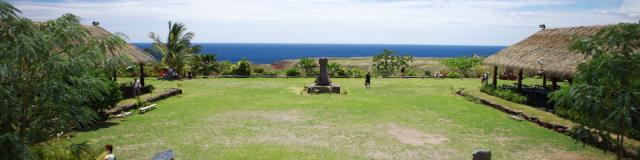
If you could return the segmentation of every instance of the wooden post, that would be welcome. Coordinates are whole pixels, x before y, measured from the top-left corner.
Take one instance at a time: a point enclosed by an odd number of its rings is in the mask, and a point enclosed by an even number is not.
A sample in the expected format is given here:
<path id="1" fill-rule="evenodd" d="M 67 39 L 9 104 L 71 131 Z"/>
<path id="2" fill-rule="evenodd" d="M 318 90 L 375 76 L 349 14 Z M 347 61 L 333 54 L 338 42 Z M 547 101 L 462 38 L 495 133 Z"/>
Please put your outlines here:
<path id="1" fill-rule="evenodd" d="M 520 69 L 518 75 L 518 82 L 517 87 L 519 91 L 522 91 L 522 87 L 523 73 L 523 69 Z"/>
<path id="2" fill-rule="evenodd" d="M 558 86 L 557 85 L 557 79 L 556 78 L 552 78 L 552 91 L 558 90 L 557 89 Z"/>
<path id="3" fill-rule="evenodd" d="M 145 86 L 144 75 L 144 63 L 139 63 L 140 69 L 140 82 L 141 86 Z"/>
<path id="4" fill-rule="evenodd" d="M 543 88 L 546 88 L 547 80 L 546 74 L 543 74 L 543 85 L 542 83 Z"/>
<path id="5" fill-rule="evenodd" d="M 568 79 L 567 79 L 570 86 L 572 84 L 573 80 L 574 79 L 570 78 Z"/>
<path id="6" fill-rule="evenodd" d="M 492 84 L 494 88 L 497 88 L 497 80 L 498 66 L 496 66 L 498 65 L 494 66 L 493 79 L 493 80 Z"/>

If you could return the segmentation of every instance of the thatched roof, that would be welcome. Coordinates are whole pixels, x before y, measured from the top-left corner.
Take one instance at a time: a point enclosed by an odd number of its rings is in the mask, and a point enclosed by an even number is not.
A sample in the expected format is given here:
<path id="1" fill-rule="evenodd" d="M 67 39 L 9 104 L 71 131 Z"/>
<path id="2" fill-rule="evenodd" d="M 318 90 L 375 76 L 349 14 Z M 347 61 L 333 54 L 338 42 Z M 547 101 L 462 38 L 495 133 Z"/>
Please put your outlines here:
<path id="1" fill-rule="evenodd" d="M 125 55 L 135 62 L 140 63 L 148 62 L 154 60 L 154 57 L 148 53 L 145 52 L 141 50 L 135 46 L 131 44 L 128 44 L 122 48 L 114 53 L 111 54 L 118 55 Z M 111 33 L 104 29 L 98 26 L 90 25 L 83 25 L 91 34 L 92 36 L 100 38 L 104 38 L 111 35 Z"/>
<path id="2" fill-rule="evenodd" d="M 485 59 L 483 63 L 490 65 L 496 65 L 502 67 L 522 69 L 533 71 L 537 71 L 541 69 L 539 61 L 542 61 L 544 70 L 547 76 L 562 78 L 569 78 L 576 72 L 577 66 L 581 63 L 588 61 L 590 57 L 574 52 L 569 51 L 569 47 L 574 36 L 584 36 L 593 35 L 602 29 L 608 26 L 605 25 L 601 26 L 587 26 L 563 28 L 545 29 L 539 31 L 525 39 Z"/>

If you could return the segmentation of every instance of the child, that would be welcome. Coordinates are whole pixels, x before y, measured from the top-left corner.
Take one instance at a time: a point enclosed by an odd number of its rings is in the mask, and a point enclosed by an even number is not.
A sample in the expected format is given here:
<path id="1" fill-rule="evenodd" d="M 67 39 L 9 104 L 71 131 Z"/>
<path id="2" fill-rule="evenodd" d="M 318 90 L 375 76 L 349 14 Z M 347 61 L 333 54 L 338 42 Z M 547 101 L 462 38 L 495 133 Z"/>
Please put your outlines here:
<path id="1" fill-rule="evenodd" d="M 115 155 L 113 153 L 113 146 L 111 144 L 107 144 L 106 146 L 105 144 L 105 150 L 107 153 L 107 154 L 104 159 L 105 160 L 116 160 Z"/>

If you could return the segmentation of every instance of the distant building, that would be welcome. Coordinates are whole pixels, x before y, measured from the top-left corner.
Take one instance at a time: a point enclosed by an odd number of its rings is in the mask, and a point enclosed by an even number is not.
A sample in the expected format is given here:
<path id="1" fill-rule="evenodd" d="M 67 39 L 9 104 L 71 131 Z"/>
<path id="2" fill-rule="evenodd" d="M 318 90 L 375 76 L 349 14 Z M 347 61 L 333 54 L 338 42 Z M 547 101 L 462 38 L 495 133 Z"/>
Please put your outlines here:
<path id="1" fill-rule="evenodd" d="M 128 57 L 135 62 L 140 63 L 144 63 L 155 60 L 153 56 L 148 53 L 145 52 L 135 46 L 131 44 L 127 44 L 127 45 L 120 49 L 110 54 L 115 55 L 124 55 Z M 100 23 L 94 22 L 93 25 L 83 25 L 90 33 L 93 37 L 100 38 L 105 38 L 112 35 L 112 33 L 111 33 L 99 26 L 97 25 Z"/>
<path id="2" fill-rule="evenodd" d="M 155 61 L 155 59 L 152 55 L 141 50 L 135 46 L 131 44 L 127 44 L 121 48 L 111 53 L 107 56 L 125 56 L 129 58 L 138 64 L 140 68 L 140 82 L 143 86 L 145 85 L 144 78 L 145 75 L 144 70 L 144 64 L 151 61 Z M 93 25 L 83 25 L 83 27 L 87 29 L 92 37 L 99 38 L 105 38 L 113 34 L 99 26 L 99 22 L 93 22 Z M 114 72 L 114 81 L 116 80 L 115 77 L 117 77 L 116 72 Z"/>
<path id="3" fill-rule="evenodd" d="M 522 71 L 527 71 L 543 74 L 545 87 L 546 85 L 546 79 L 549 78 L 553 81 L 553 89 L 557 88 L 556 81 L 571 80 L 572 76 L 577 70 L 577 66 L 582 63 L 589 61 L 591 58 L 583 54 L 570 51 L 569 48 L 574 37 L 578 36 L 580 37 L 594 35 L 599 31 L 608 25 L 586 26 L 562 28 L 546 29 L 545 25 L 540 25 L 541 30 L 521 41 L 513 45 L 508 47 L 493 55 L 488 57 L 484 61 L 485 64 L 494 66 L 494 77 L 496 77 L 497 68 L 501 67 L 512 70 L 519 71 L 519 83 L 518 87 L 521 88 Z M 496 79 L 492 82 L 496 86 Z"/>

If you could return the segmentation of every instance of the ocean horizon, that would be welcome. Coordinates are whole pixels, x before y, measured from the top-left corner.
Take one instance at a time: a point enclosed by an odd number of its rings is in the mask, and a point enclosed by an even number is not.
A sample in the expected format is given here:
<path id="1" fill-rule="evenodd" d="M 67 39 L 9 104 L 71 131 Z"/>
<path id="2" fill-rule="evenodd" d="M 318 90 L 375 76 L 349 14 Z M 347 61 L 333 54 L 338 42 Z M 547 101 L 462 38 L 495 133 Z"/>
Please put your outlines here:
<path id="1" fill-rule="evenodd" d="M 362 57 L 371 57 L 383 51 L 383 49 L 395 50 L 399 55 L 408 54 L 417 57 L 425 57 L 442 58 L 462 56 L 470 56 L 474 54 L 482 56 L 488 56 L 496 53 L 507 46 L 486 46 L 464 45 L 430 45 L 408 44 L 303 44 L 281 43 L 193 43 L 193 45 L 201 45 L 202 49 L 201 53 L 210 54 L 216 54 L 219 61 L 227 60 L 234 62 L 246 57 L 251 62 L 259 64 L 270 64 L 281 60 L 302 58 L 307 57 L 330 57 L 339 58 Z M 131 43 L 141 49 L 150 48 L 152 43 Z"/>

